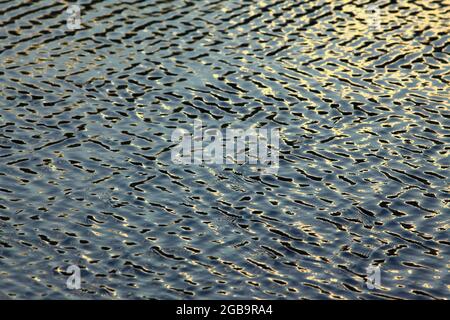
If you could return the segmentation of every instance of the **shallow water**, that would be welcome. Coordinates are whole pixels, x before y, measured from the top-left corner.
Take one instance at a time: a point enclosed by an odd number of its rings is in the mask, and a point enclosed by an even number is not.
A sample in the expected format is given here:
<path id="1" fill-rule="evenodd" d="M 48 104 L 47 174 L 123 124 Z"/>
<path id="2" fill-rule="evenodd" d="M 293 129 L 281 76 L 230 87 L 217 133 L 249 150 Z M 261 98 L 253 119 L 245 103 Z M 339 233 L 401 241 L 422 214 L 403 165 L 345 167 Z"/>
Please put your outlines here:
<path id="1" fill-rule="evenodd" d="M 37 299 L 81 298 L 86 299 L 230 299 L 251 298 L 274 299 L 447 299 L 449 295 L 449 108 L 449 6 L 447 1 L 406 1 L 380 6 L 379 24 L 374 24 L 361 1 L 173 1 L 81 2 L 81 29 L 71 31 L 67 27 L 67 5 L 49 1 L 0 1 L 1 30 L 0 55 L 2 62 L 0 88 L 0 298 Z M 170 136 L 177 127 L 191 130 L 195 118 L 209 128 L 279 127 L 281 131 L 279 173 L 261 177 L 252 165 L 175 165 L 170 158 Z M 68 265 L 81 267 L 81 290 L 71 290 L 66 287 Z M 381 288 L 369 289 L 366 284 L 368 266 L 380 267 Z"/>

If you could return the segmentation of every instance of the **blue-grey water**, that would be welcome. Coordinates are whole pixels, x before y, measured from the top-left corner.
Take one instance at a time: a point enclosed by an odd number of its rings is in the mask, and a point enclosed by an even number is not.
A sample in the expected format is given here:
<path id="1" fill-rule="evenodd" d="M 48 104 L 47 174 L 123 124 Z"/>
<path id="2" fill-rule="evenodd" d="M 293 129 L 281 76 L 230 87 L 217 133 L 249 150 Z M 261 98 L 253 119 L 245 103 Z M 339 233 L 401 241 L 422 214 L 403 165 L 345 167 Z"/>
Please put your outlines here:
<path id="1" fill-rule="evenodd" d="M 236 0 L 114 1 L 80 1 L 80 28 L 69 28 L 66 1 L 0 1 L 0 299 L 448 299 L 450 294 L 449 183 L 450 122 L 449 101 L 449 29 L 450 7 L 448 1 L 382 1 L 376 10 L 367 13 L 368 1 L 240 1 Z M 191 131 L 195 118 L 209 128 L 280 128 L 280 160 L 277 174 L 259 175 L 252 164 L 228 165 L 179 165 L 171 161 L 171 133 L 179 127 Z M 67 283 L 71 264 L 81 268 L 81 289 L 69 289 Z M 370 290 L 368 268 L 379 270 L 380 284 Z"/>

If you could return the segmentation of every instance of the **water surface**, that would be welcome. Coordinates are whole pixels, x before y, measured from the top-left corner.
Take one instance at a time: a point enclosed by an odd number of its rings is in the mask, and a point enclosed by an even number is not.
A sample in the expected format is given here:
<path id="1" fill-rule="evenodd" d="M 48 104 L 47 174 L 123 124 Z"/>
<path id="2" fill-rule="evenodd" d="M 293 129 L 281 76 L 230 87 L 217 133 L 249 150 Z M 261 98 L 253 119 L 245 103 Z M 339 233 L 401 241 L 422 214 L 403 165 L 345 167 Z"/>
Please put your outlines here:
<path id="1" fill-rule="evenodd" d="M 0 297 L 11 299 L 252 299 L 445 299 L 449 297 L 449 86 L 449 7 L 446 1 L 400 1 L 380 4 L 380 23 L 374 25 L 363 1 L 80 1 L 81 29 L 67 29 L 67 4 L 48 1 L 0 1 L 1 30 L 0 41 Z M 281 128 L 280 167 L 277 174 L 261 177 L 251 165 L 176 165 L 170 159 L 170 135 L 177 127 L 191 131 L 194 119 L 200 119 L 209 128 Z M 69 290 L 66 286 L 68 265 L 81 267 L 81 290 Z M 381 271 L 381 288 L 370 290 L 366 285 L 368 266 L 378 266 Z"/>

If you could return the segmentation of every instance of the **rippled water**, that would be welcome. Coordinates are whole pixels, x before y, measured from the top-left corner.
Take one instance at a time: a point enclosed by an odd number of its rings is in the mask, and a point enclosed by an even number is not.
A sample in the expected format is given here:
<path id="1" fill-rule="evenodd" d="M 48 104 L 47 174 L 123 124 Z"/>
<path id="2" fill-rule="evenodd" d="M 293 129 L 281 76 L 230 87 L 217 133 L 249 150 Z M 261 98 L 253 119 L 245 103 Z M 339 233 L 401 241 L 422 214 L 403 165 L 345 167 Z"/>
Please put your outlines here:
<path id="1" fill-rule="evenodd" d="M 223 298 L 304 299 L 449 298 L 449 125 L 449 27 L 450 9 L 448 1 L 382 1 L 378 26 L 362 1 L 173 1 L 80 1 L 81 29 L 71 31 L 67 27 L 67 4 L 48 1 L 0 1 L 1 30 L 0 141 L 0 298 L 173 299 Z M 176 127 L 191 130 L 195 118 L 210 128 L 280 127 L 280 167 L 276 175 L 259 176 L 251 165 L 176 165 L 170 160 L 171 134 Z M 68 265 L 81 267 L 81 290 L 69 290 L 66 286 Z M 367 289 L 367 267 L 378 266 L 381 272 L 381 288 Z"/>

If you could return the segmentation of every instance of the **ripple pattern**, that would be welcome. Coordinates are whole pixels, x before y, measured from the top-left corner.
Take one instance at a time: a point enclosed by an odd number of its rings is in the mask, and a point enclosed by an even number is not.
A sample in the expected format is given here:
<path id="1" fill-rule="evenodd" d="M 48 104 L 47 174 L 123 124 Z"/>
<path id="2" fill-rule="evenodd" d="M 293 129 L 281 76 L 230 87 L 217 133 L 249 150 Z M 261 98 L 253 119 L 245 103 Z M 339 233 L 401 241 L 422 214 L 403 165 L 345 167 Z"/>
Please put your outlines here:
<path id="1" fill-rule="evenodd" d="M 0 0 L 0 298 L 15 299 L 448 299 L 450 288 L 449 262 L 450 190 L 449 34 L 450 8 L 449 1 L 383 1 L 380 5 L 379 28 L 368 28 L 367 1 L 251 1 L 225 0 L 79 1 L 82 22 L 79 30 L 68 30 L 66 2 Z M 193 119 L 199 119 L 210 128 L 280 128 L 280 168 L 276 175 L 260 176 L 251 165 L 176 165 L 170 160 L 171 134 L 177 127 L 192 130 Z M 66 289 L 68 265 L 79 265 L 82 279 L 81 290 Z M 381 269 L 381 288 L 368 290 L 366 268 L 375 265 Z"/>

